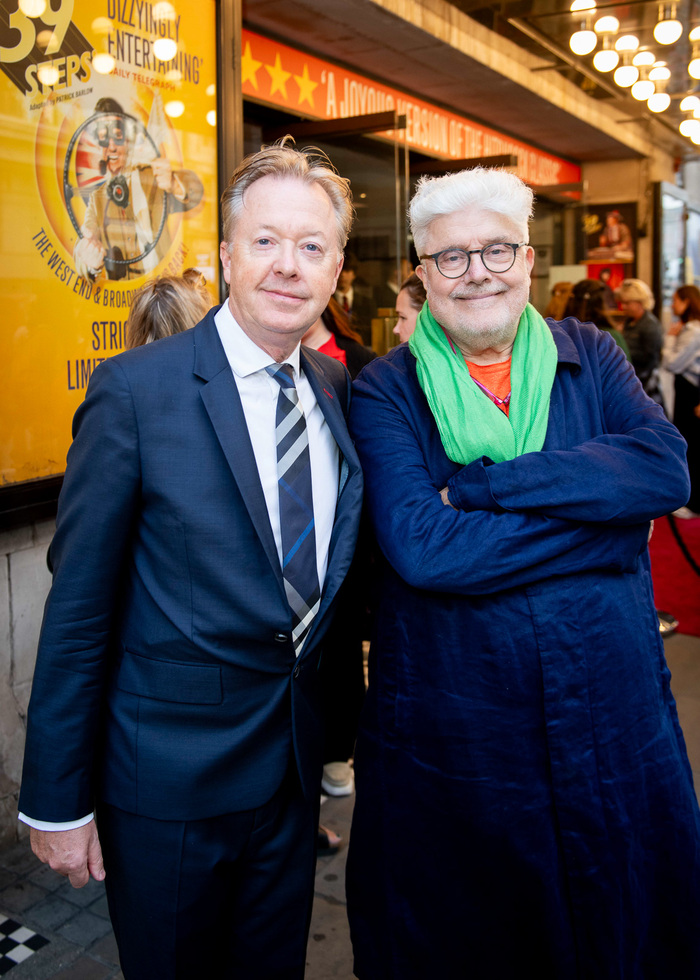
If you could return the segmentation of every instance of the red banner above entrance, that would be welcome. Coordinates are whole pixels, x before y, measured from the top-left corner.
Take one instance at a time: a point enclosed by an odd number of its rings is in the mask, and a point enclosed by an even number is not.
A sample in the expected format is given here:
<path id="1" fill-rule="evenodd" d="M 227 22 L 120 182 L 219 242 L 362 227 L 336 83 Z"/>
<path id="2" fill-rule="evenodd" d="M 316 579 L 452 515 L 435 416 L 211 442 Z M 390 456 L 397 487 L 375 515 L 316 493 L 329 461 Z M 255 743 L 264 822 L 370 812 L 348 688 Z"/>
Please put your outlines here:
<path id="1" fill-rule="evenodd" d="M 448 160 L 514 154 L 518 157 L 517 173 L 532 185 L 568 184 L 580 181 L 580 168 L 573 163 L 545 152 L 394 88 L 244 29 L 242 36 L 242 86 L 244 97 L 280 107 L 308 118 L 330 120 L 389 110 L 394 110 L 407 117 L 407 132 L 380 134 L 389 139 L 407 140 L 410 147 L 425 154 Z"/>

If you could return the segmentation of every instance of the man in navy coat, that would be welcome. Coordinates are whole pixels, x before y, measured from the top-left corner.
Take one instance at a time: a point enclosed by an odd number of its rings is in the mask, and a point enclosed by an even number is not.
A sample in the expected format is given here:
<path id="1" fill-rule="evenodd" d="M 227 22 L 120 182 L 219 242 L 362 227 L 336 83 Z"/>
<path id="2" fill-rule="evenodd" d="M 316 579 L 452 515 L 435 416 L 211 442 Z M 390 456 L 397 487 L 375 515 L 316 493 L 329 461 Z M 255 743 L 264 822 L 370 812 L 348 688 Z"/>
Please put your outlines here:
<path id="1" fill-rule="evenodd" d="M 345 426 L 350 380 L 341 364 L 300 346 L 300 338 L 325 307 L 335 287 L 352 219 L 350 187 L 321 156 L 280 144 L 248 157 L 236 170 L 222 200 L 224 239 L 220 251 L 230 299 L 188 332 L 122 354 L 99 365 L 77 414 L 51 554 L 54 576 L 43 623 L 30 709 L 20 810 L 37 855 L 77 887 L 104 878 L 126 980 L 187 977 L 302 978 L 312 897 L 322 744 L 316 675 L 323 635 L 353 553 L 361 504 L 362 474 Z M 281 383 L 273 374 L 285 363 L 305 420 L 313 497 L 313 534 L 320 599 L 300 626 L 290 607 L 277 457 Z"/>
<path id="2" fill-rule="evenodd" d="M 348 905 L 357 976 L 363 980 L 641 980 L 700 978 L 700 816 L 654 608 L 647 540 L 650 522 L 688 498 L 684 440 L 645 393 L 620 349 L 608 334 L 572 318 L 545 321 L 527 301 L 535 252 L 528 242 L 533 190 L 508 171 L 477 168 L 420 181 L 409 212 L 427 298 L 411 339 L 366 366 L 355 381 L 350 424 L 364 468 L 368 509 L 385 562 L 372 643 L 369 685 L 355 753 L 357 793 L 348 859 Z"/>

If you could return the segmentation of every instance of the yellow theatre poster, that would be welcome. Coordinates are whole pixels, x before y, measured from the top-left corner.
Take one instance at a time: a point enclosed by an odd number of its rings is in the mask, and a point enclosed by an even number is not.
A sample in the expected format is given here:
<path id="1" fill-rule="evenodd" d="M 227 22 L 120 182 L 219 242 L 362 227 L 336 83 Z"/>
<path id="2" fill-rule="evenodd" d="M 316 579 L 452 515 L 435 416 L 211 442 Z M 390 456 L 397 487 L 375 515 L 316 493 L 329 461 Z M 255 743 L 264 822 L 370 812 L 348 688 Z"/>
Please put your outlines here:
<path id="1" fill-rule="evenodd" d="M 218 267 L 215 0 L 0 0 L 0 156 L 2 228 L 0 267 L 3 315 L 0 321 L 0 347 L 5 368 L 0 406 L 2 434 L 2 487 L 63 473 L 72 420 L 96 364 L 124 349 L 126 321 L 133 294 L 148 278 L 197 266 L 211 283 L 213 300 Z"/>

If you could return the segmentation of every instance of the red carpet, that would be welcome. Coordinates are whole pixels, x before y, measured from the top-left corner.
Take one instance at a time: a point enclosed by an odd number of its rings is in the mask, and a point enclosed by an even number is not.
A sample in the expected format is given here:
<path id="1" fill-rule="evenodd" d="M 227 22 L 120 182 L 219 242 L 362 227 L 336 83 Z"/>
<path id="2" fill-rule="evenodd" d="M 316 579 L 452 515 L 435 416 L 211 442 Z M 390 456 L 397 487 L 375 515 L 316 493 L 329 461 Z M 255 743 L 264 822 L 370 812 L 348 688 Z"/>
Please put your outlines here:
<path id="1" fill-rule="evenodd" d="M 668 518 L 662 518 L 655 521 L 654 532 L 649 546 L 655 597 L 655 605 L 658 610 L 670 613 L 679 621 L 678 632 L 700 637 L 700 576 L 691 568 L 674 536 Z M 696 564 L 700 566 L 700 518 L 689 520 L 676 519 L 675 523 L 679 533 Z"/>

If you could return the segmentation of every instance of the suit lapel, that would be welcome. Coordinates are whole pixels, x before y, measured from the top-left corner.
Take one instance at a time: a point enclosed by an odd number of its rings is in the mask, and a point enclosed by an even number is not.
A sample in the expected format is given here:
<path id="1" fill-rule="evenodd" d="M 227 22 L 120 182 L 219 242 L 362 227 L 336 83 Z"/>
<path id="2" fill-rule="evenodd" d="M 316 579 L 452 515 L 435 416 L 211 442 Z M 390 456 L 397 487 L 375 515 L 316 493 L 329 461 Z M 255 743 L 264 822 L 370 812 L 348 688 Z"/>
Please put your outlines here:
<path id="1" fill-rule="evenodd" d="M 218 334 L 214 319 L 218 308 L 214 308 L 201 323 L 194 328 L 195 358 L 194 373 L 206 382 L 201 391 L 202 400 L 250 517 L 277 578 L 283 596 L 284 590 L 279 558 L 244 414 L 237 386 Z"/>

